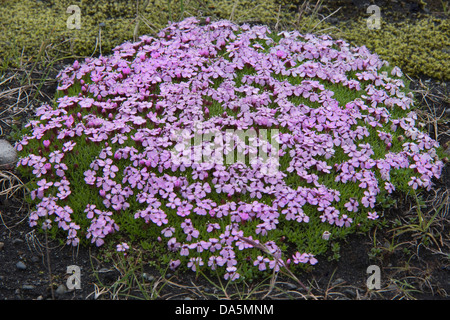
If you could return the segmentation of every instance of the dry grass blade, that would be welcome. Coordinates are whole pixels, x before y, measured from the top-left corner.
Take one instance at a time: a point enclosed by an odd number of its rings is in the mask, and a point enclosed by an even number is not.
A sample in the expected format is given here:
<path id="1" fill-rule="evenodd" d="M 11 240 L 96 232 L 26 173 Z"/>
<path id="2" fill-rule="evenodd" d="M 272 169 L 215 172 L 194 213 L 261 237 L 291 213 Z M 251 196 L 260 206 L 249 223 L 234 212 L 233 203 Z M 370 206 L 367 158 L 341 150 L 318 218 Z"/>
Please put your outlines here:
<path id="1" fill-rule="evenodd" d="M 13 173 L 9 171 L 0 171 L 0 196 L 6 196 L 6 198 L 10 198 L 15 194 L 24 188 L 24 184 L 19 177 L 18 177 Z"/>
<path id="2" fill-rule="evenodd" d="M 338 9 L 333 12 L 327 16 L 323 18 L 311 29 L 310 29 L 309 33 L 310 32 L 314 31 L 317 26 L 318 26 L 330 17 L 337 13 L 340 9 L 339 7 Z M 330 28 L 327 28 L 323 30 L 322 31 L 330 29 Z M 330 27 L 332 28 L 334 27 Z"/>

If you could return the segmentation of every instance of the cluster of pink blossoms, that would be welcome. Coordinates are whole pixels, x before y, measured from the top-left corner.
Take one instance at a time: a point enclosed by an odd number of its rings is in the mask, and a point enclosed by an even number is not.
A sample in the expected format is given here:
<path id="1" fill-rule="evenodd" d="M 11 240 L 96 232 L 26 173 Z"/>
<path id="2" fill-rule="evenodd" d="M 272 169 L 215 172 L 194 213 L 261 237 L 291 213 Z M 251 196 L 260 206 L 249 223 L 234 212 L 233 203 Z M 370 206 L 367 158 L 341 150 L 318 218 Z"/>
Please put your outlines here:
<path id="1" fill-rule="evenodd" d="M 60 73 L 58 90 L 66 93 L 80 85 L 80 94 L 58 98 L 56 109 L 44 104 L 37 110 L 36 119 L 27 124 L 30 132 L 15 146 L 22 155 L 18 165 L 31 171 L 38 184 L 31 196 L 39 202 L 30 216 L 30 225 L 34 227 L 41 218 L 45 229 L 55 224 L 68 232 L 67 242 L 77 246 L 79 231 L 99 247 L 106 236 L 119 230 L 114 215 L 128 213 L 157 229 L 169 252 L 179 254 L 169 264 L 174 270 L 184 261 L 192 271 L 207 266 L 211 269 L 224 268 L 226 279 L 236 280 L 240 277 L 238 252 L 255 251 L 251 241 L 266 246 L 270 256 L 258 255 L 249 262 L 260 270 L 275 269 L 291 264 L 316 264 L 317 260 L 311 252 L 281 252 L 279 240 L 270 238 L 273 231 L 285 225 L 307 224 L 312 218 L 342 228 L 350 227 L 357 215 L 363 212 L 369 220 L 377 219 L 376 198 L 381 192 L 392 193 L 395 189 L 389 176 L 395 170 L 412 168 L 417 173 L 408 183 L 413 188 L 431 188 L 433 178 L 439 178 L 443 164 L 436 157 L 437 142 L 415 127 L 417 118 L 412 111 L 402 118 L 392 118 L 390 109 L 408 110 L 414 101 L 402 91 L 401 71 L 396 67 L 389 73 L 378 71 L 387 64 L 363 47 L 354 48 L 342 40 L 333 40 L 328 36 L 301 35 L 297 31 L 280 33 L 277 43 L 266 26 L 236 25 L 226 20 L 200 25 L 196 18 L 190 18 L 161 30 L 157 38 L 144 36 L 136 43 L 127 42 L 115 48 L 112 55 L 78 61 Z M 269 174 L 260 168 L 262 164 L 193 162 L 181 162 L 173 157 L 173 132 L 194 132 L 200 122 L 201 128 L 195 133 L 206 134 L 216 130 L 285 129 L 277 135 L 278 157 L 289 156 L 287 170 Z M 78 182 L 96 192 L 102 206 L 86 203 L 84 215 L 91 222 L 85 231 L 72 218 L 72 209 L 67 205 L 72 199 L 76 167 L 65 159 L 82 149 L 95 147 L 99 150 Z M 356 183 L 362 192 L 341 204 L 340 191 L 321 183 L 321 176 L 336 174 L 335 183 Z M 257 139 L 241 144 L 232 133 L 225 135 L 224 155 L 239 149 L 251 155 L 263 142 Z M 342 105 L 327 87 L 327 83 L 340 86 L 356 95 L 354 99 Z M 387 150 L 385 156 L 375 160 L 373 147 L 364 141 L 372 130 Z M 401 152 L 391 152 L 395 132 L 401 132 L 407 139 Z M 293 175 L 308 186 L 292 186 L 285 178 Z M 347 160 L 330 165 L 337 151 L 342 150 Z M 305 214 L 304 205 L 316 207 L 317 217 Z M 127 243 L 118 244 L 118 251 L 130 250 Z M 252 201 L 239 201 L 239 195 L 249 196 Z M 139 203 L 139 208 L 132 207 L 130 203 Z M 295 103 L 296 99 L 303 99 L 304 103 Z M 267 151 L 275 147 L 265 144 Z"/>

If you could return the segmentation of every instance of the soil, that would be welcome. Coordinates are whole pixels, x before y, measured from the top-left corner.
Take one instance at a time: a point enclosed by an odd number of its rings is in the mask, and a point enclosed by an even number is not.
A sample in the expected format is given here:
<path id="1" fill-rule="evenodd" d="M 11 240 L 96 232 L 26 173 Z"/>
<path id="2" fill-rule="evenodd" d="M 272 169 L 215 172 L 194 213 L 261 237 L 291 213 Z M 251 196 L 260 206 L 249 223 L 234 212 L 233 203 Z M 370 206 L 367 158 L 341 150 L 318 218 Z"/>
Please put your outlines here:
<path id="1" fill-rule="evenodd" d="M 386 227 L 371 230 L 370 235 L 354 234 L 341 243 L 339 252 L 330 252 L 329 256 L 335 258 L 328 261 L 325 257 L 314 267 L 298 277 L 311 290 L 309 298 L 330 299 L 399 299 L 448 300 L 450 296 L 450 243 L 448 206 L 448 194 L 450 186 L 450 170 L 448 164 L 441 178 L 426 196 L 428 207 L 424 209 L 426 219 L 430 219 L 437 200 L 446 198 L 447 203 L 435 218 L 430 231 L 434 238 L 422 239 L 414 231 L 396 235 L 390 231 L 397 226 L 399 221 L 406 221 L 414 216 L 410 200 L 401 198 L 398 207 L 385 212 Z M 118 266 L 111 262 L 104 262 L 100 252 L 96 247 L 75 249 L 50 239 L 30 228 L 27 222 L 28 209 L 21 199 L 20 193 L 11 198 L 0 196 L 0 300 L 43 300 L 52 299 L 63 300 L 156 298 L 161 299 L 192 299 L 241 298 L 231 287 L 224 292 L 201 277 L 196 279 L 195 275 L 166 274 L 162 276 L 155 268 L 146 263 L 136 271 L 146 287 L 156 288 L 157 296 L 144 296 L 137 285 L 126 290 L 118 285 L 127 285 L 119 280 L 126 278 Z M 449 141 L 449 120 L 448 84 L 432 79 L 414 79 L 412 86 L 424 112 L 431 111 L 442 116 L 439 127 L 438 141 L 445 147 Z M 390 11 L 385 15 L 391 19 L 418 18 L 429 15 L 442 16 L 442 1 L 427 1 L 427 8 L 420 7 L 419 1 L 374 1 L 379 6 L 390 6 Z M 287 277 L 279 276 L 274 288 L 270 290 L 269 281 L 265 282 L 264 289 L 259 290 L 251 297 L 259 299 L 297 299 L 305 297 L 306 291 L 295 281 Z M 326 9 L 333 11 L 338 7 L 343 6 L 334 19 L 346 21 L 364 13 L 369 2 L 345 0 L 327 3 Z M 45 83 L 35 100 L 34 107 L 41 103 L 50 102 L 56 87 L 55 76 L 65 61 L 51 70 Z M 379 266 L 381 273 L 381 289 L 369 290 L 366 282 L 369 276 L 366 269 L 371 265 Z M 27 121 L 34 106 L 30 104 L 30 113 L 21 113 L 8 123 L 0 121 L 3 136 L 9 137 L 14 123 L 19 125 Z M 71 274 L 66 270 L 70 266 L 78 266 L 80 270 L 81 289 L 69 290 Z M 3 91 L 21 85 L 17 82 L 0 87 Z M 255 288 L 255 282 L 242 289 L 241 294 Z M 7 98 L 0 102 L 0 106 L 15 103 Z M 32 74 L 39 78 L 42 74 L 38 66 Z M 423 83 L 429 87 L 427 94 L 423 94 Z M 35 87 L 30 87 L 30 94 L 36 92 Z M 434 135 L 434 128 L 430 126 L 430 133 Z"/>

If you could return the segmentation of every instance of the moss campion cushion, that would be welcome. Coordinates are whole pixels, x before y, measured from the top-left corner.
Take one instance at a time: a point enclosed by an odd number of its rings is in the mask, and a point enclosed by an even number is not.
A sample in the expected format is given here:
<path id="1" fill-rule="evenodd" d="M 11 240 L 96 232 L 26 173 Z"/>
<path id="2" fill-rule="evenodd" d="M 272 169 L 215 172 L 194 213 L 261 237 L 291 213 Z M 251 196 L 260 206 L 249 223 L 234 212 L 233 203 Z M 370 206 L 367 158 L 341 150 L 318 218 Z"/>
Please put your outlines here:
<path id="1" fill-rule="evenodd" d="M 245 278 L 286 267 L 293 269 L 318 262 L 331 243 L 357 230 L 366 230 L 383 215 L 382 206 L 389 205 L 390 194 L 431 187 L 433 178 L 439 178 L 443 164 L 436 155 L 437 142 L 418 129 L 412 97 L 398 67 L 392 67 L 364 47 L 351 47 L 346 41 L 295 32 L 271 33 L 266 26 L 237 25 L 225 20 L 201 23 L 195 18 L 187 18 L 160 31 L 157 38 L 143 35 L 137 43 L 126 42 L 114 49 L 112 55 L 78 61 L 61 72 L 55 106 L 43 105 L 37 110 L 36 118 L 27 125 L 22 140 L 15 145 L 21 157 L 17 167 L 30 179 L 31 199 L 35 207 L 29 218 L 30 226 L 38 226 L 66 239 L 67 244 L 92 243 L 96 245 L 117 244 L 117 251 L 145 250 L 173 269 L 216 270 L 227 279 Z"/>

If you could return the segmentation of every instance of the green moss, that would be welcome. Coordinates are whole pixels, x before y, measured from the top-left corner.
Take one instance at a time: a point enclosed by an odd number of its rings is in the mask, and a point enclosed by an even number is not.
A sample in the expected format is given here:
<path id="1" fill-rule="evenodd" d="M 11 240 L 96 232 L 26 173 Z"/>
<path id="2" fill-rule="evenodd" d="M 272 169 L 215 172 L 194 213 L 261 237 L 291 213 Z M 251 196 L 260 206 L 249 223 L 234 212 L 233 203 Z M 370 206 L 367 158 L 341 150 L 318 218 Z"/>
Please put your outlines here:
<path id="1" fill-rule="evenodd" d="M 0 67 L 17 66 L 21 63 L 37 57 L 40 50 L 45 50 L 45 57 L 50 58 L 65 56 L 88 56 L 108 53 L 111 49 L 125 41 L 144 34 L 153 34 L 167 25 L 169 20 L 178 21 L 188 16 L 211 17 L 215 19 L 230 19 L 238 23 L 263 24 L 288 30 L 296 29 L 303 33 L 311 32 L 327 32 L 338 38 L 343 38 L 359 46 L 365 45 L 393 65 L 397 65 L 411 77 L 423 75 L 446 81 L 450 79 L 450 56 L 449 21 L 442 19 L 433 19 L 392 23 L 382 21 L 381 30 L 368 30 L 365 17 L 348 24 L 341 24 L 335 29 L 325 22 L 320 22 L 320 18 L 310 10 L 304 13 L 299 22 L 297 9 L 301 1 L 266 0 L 257 2 L 248 0 L 191 1 L 161 0 L 149 1 L 139 0 L 138 12 L 142 17 L 136 25 L 136 1 L 118 0 L 114 1 L 60 0 L 35 1 L 29 0 L 19 1 L 13 0 L 2 4 L 0 15 Z M 72 13 L 65 12 L 70 5 L 79 5 L 81 12 L 81 29 L 67 29 L 67 20 Z M 101 41 L 99 40 L 100 23 L 106 24 L 101 29 Z M 149 4 L 144 8 L 145 1 Z"/>
<path id="2" fill-rule="evenodd" d="M 398 23 L 387 23 L 382 20 L 380 29 L 376 30 L 368 30 L 365 19 L 361 19 L 352 23 L 345 25 L 341 25 L 341 32 L 335 32 L 334 36 L 345 39 L 358 46 L 364 45 L 384 59 L 390 62 L 391 65 L 397 65 L 407 74 L 412 77 L 422 76 L 426 76 L 446 81 L 450 80 L 450 24 L 448 20 L 440 19 L 427 19 L 415 21 L 406 21 Z"/>
<path id="3" fill-rule="evenodd" d="M 148 1 L 148 5 L 144 8 L 144 1 L 140 0 L 138 10 L 141 17 L 136 30 L 136 1 L 126 1 L 122 0 L 112 1 L 101 0 L 92 2 L 85 0 L 74 1 L 63 0 L 34 1 L 30 0 L 19 1 L 15 0 L 4 3 L 0 14 L 0 64 L 18 66 L 20 62 L 17 58 L 21 56 L 23 62 L 37 57 L 42 44 L 48 58 L 66 55 L 85 56 L 98 55 L 101 49 L 103 54 L 109 53 L 111 49 L 125 41 L 144 34 L 154 34 L 168 24 L 169 20 L 178 21 L 188 16 L 211 17 L 215 19 L 230 19 L 239 23 L 257 23 L 274 25 L 279 17 L 280 25 L 289 27 L 292 20 L 292 14 L 288 12 L 281 12 L 278 18 L 279 5 L 273 0 L 267 0 L 256 3 L 252 1 L 230 1 L 224 0 L 195 2 L 162 0 Z M 71 5 L 79 6 L 81 14 L 81 29 L 69 29 L 66 23 L 72 13 L 67 13 L 67 8 Z M 104 23 L 99 36 L 100 23 Z M 301 28 L 305 29 L 308 24 L 303 24 Z M 315 19 L 311 20 L 311 24 L 316 23 Z"/>

